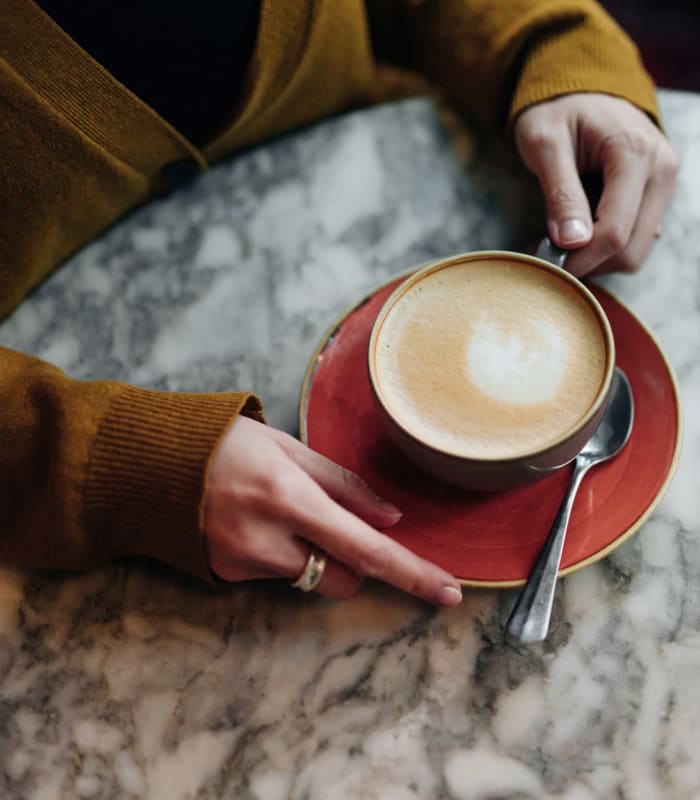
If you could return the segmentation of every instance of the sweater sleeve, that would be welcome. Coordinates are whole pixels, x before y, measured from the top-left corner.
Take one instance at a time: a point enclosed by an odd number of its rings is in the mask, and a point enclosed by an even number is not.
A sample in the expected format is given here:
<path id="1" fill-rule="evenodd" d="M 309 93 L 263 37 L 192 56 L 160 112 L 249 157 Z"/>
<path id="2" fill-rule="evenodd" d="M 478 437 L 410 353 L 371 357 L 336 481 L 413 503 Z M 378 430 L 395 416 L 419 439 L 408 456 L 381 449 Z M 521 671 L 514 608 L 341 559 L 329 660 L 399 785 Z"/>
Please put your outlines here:
<path id="1" fill-rule="evenodd" d="M 83 569 L 125 556 L 149 556 L 211 581 L 203 534 L 203 501 L 209 457 L 222 433 L 241 412 L 260 418 L 260 403 L 245 393 L 191 395 L 152 391 L 114 382 L 79 382 L 34 358 L 0 347 L 0 560 L 25 567 Z M 202 156 L 73 44 L 34 5 L 10 0 L 0 10 L 0 258 L 0 319 L 55 267 L 125 213 L 159 191 L 161 168 L 185 159 L 204 168 Z"/>
<path id="2" fill-rule="evenodd" d="M 658 123 L 658 111 L 653 83 L 643 67 L 637 48 L 610 16 L 593 0 L 510 0 L 496 3 L 489 0 L 368 0 L 369 21 L 377 57 L 419 71 L 456 101 L 487 129 L 502 129 L 529 105 L 571 92 L 602 92 L 625 98 L 649 114 Z"/>
<path id="3" fill-rule="evenodd" d="M 0 440 L 0 519 L 0 561 L 33 568 L 84 569 L 126 556 L 149 556 L 208 581 L 214 580 L 209 568 L 203 534 L 203 501 L 209 457 L 221 436 L 240 412 L 261 420 L 261 406 L 255 397 L 245 393 L 189 394 L 153 391 L 115 382 L 83 382 L 71 380 L 59 370 L 35 358 L 0 348 Z"/>

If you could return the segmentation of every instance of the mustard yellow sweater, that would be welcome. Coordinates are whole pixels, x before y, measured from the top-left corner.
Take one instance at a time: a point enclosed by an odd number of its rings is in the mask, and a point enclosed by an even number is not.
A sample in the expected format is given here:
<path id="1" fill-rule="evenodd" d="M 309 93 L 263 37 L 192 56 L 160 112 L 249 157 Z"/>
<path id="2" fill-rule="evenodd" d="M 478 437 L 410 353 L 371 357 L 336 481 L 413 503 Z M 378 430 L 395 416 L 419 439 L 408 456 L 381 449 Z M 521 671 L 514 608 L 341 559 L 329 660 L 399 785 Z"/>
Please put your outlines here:
<path id="1" fill-rule="evenodd" d="M 368 12 L 361 0 L 263 0 L 257 43 L 241 99 L 223 130 L 199 150 L 104 70 L 29 0 L 0 0 L 0 317 L 8 314 L 47 273 L 130 209 L 164 190 L 170 166 L 184 160 L 203 170 L 215 160 L 269 137 L 376 98 L 379 71 L 375 54 L 422 74 L 486 126 L 501 130 L 520 110 L 535 102 L 574 91 L 599 91 L 625 97 L 656 117 L 653 86 L 641 65 L 635 47 L 592 0 L 372 0 Z M 82 569 L 124 556 L 150 556 L 210 581 L 203 531 L 203 496 L 210 452 L 237 414 L 261 415 L 259 400 L 249 393 L 199 394 L 164 393 L 108 381 L 77 382 L 37 359 L 0 347 L 0 560 L 29 567 Z"/>

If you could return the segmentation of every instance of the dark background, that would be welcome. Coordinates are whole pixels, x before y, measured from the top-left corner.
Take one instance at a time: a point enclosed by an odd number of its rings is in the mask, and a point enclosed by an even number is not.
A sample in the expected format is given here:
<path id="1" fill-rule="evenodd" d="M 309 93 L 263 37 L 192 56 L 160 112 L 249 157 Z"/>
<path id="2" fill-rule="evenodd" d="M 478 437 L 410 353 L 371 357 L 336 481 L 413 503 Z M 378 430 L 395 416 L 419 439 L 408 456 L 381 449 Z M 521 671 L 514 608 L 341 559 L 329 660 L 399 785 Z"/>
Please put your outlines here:
<path id="1" fill-rule="evenodd" d="M 659 87 L 695 91 L 700 91 L 700 0 L 601 0 L 602 4 L 635 41 L 640 49 L 646 67 Z"/>

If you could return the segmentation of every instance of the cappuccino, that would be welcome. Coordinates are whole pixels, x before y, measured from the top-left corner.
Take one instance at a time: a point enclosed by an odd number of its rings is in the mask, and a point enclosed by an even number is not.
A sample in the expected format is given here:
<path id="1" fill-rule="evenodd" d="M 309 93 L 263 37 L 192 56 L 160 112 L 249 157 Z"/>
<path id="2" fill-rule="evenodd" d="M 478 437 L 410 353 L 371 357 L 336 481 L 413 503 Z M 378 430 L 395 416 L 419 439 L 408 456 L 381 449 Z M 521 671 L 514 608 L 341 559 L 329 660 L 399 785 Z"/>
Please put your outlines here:
<path id="1" fill-rule="evenodd" d="M 397 297 L 378 326 L 372 355 L 379 398 L 389 413 L 409 434 L 431 447 L 461 457 L 480 460 L 515 459 L 550 447 L 576 427 L 592 408 L 604 382 L 609 357 L 603 326 L 595 310 L 564 276 L 531 263 L 484 255 L 477 259 L 452 262 L 429 272 Z"/>

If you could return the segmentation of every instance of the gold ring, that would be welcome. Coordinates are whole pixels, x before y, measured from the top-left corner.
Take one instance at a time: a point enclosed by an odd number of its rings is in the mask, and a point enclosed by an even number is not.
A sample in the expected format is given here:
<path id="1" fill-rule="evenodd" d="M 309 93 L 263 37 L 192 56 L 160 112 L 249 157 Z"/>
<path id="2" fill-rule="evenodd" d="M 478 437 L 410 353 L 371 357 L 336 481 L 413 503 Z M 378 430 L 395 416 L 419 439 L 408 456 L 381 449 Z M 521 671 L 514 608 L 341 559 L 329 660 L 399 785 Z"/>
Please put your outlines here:
<path id="1" fill-rule="evenodd" d="M 304 568 L 298 578 L 291 584 L 293 588 L 296 588 L 304 592 L 312 591 L 318 584 L 322 578 L 326 567 L 326 555 L 322 551 L 312 548 L 310 552 Z"/>

